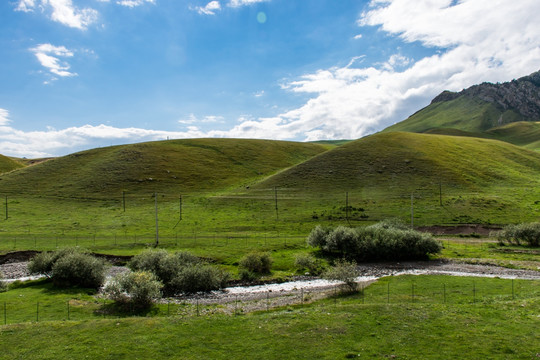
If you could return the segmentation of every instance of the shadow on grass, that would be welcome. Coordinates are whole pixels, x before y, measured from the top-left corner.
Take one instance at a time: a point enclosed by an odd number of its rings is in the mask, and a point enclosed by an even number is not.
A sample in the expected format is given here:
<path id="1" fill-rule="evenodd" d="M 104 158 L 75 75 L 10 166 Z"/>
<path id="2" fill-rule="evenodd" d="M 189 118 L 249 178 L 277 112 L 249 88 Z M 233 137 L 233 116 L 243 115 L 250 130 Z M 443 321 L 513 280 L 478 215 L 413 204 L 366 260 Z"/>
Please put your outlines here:
<path id="1" fill-rule="evenodd" d="M 117 317 L 151 317 L 159 315 L 159 308 L 154 305 L 144 307 L 136 306 L 131 303 L 121 303 L 113 302 L 111 303 L 106 303 L 102 305 L 97 309 L 94 312 L 95 315 Z"/>

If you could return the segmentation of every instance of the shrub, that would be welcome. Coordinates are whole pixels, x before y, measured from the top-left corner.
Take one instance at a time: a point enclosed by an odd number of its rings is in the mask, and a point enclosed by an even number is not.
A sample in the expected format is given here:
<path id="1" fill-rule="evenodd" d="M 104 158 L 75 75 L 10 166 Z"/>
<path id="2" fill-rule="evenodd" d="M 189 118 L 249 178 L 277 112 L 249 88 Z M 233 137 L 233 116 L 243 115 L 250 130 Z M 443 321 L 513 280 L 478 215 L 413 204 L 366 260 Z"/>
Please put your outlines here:
<path id="1" fill-rule="evenodd" d="M 195 292 L 216 290 L 224 287 L 229 278 L 228 274 L 220 271 L 208 265 L 202 264 L 199 258 L 188 252 L 178 252 L 174 254 L 170 254 L 164 250 L 147 250 L 132 258 L 127 266 L 134 271 L 145 271 L 153 273 L 156 277 L 163 285 L 163 293 L 167 295 L 175 295 L 182 292 Z"/>
<path id="2" fill-rule="evenodd" d="M 323 273 L 323 278 L 330 280 L 332 280 L 344 282 L 350 291 L 357 291 L 357 284 L 356 279 L 358 275 L 357 264 L 353 261 L 348 261 L 344 259 L 340 259 L 335 262 L 333 267 L 330 268 Z"/>
<path id="3" fill-rule="evenodd" d="M 72 253 L 59 258 L 54 264 L 52 270 L 52 276 L 53 282 L 56 286 L 63 287 L 78 286 L 90 288 L 98 288 L 103 284 L 105 277 L 105 266 L 102 261 L 90 255 L 82 253 Z"/>
<path id="4" fill-rule="evenodd" d="M 253 253 L 248 254 L 241 259 L 239 264 L 241 268 L 245 269 L 252 272 L 256 274 L 269 274 L 271 271 L 272 260 L 270 254 L 268 253 L 253 252 Z"/>
<path id="5" fill-rule="evenodd" d="M 162 283 L 158 281 L 155 275 L 149 272 L 142 271 L 140 272 L 128 272 L 118 275 L 111 279 L 104 289 L 104 293 L 110 298 L 118 303 L 128 304 L 132 304 L 137 308 L 142 309 L 147 308 L 152 304 L 154 300 L 161 298 L 161 291 Z"/>
<path id="6" fill-rule="evenodd" d="M 295 255 L 295 266 L 299 271 L 303 271 L 307 270 L 310 275 L 318 275 L 324 270 L 324 266 L 322 263 L 322 261 L 309 254 L 301 254 L 303 253 Z"/>
<path id="7" fill-rule="evenodd" d="M 78 248 L 70 247 L 51 252 L 43 252 L 38 254 L 32 258 L 28 264 L 28 269 L 30 274 L 37 275 L 44 275 L 50 278 L 52 275 L 52 270 L 55 263 L 61 258 L 70 254 L 79 253 L 85 253 L 85 251 Z"/>
<path id="8" fill-rule="evenodd" d="M 229 274 L 209 265 L 201 264 L 197 264 L 195 265 L 183 267 L 179 273 L 171 282 L 169 288 L 174 294 L 181 293 L 186 293 L 209 292 L 209 291 L 221 289 L 226 286 L 227 282 L 229 279 Z"/>
<path id="9" fill-rule="evenodd" d="M 540 246 L 540 223 L 526 223 L 511 225 L 506 226 L 503 230 L 499 231 L 496 235 L 500 243 L 505 243 L 519 245 L 523 242 L 527 245 L 532 247 L 536 247 Z"/>
<path id="10" fill-rule="evenodd" d="M 442 247 L 440 243 L 435 240 L 432 235 L 404 228 L 398 225 L 393 225 L 393 222 L 383 222 L 368 227 L 355 229 L 339 226 L 332 230 L 328 231 L 322 240 L 318 238 L 319 247 L 324 251 L 328 253 L 336 253 L 344 257 L 358 261 L 385 260 L 410 260 L 427 258 L 429 254 L 439 253 Z M 317 233 L 317 237 L 321 236 L 321 230 L 316 228 L 312 231 Z"/>
<path id="11" fill-rule="evenodd" d="M 28 269 L 31 274 L 40 274 L 52 278 L 54 284 L 59 287 L 79 286 L 93 288 L 99 288 L 102 284 L 105 278 L 105 264 L 100 260 L 89 254 L 84 250 L 77 248 L 67 248 L 52 252 L 43 252 L 32 258 L 28 265 Z"/>
<path id="12" fill-rule="evenodd" d="M 308 236 L 307 241 L 308 245 L 314 247 L 318 247 L 322 248 L 326 243 L 326 239 L 328 235 L 332 230 L 332 229 L 328 227 L 324 227 L 320 225 L 317 225 L 311 232 Z"/>

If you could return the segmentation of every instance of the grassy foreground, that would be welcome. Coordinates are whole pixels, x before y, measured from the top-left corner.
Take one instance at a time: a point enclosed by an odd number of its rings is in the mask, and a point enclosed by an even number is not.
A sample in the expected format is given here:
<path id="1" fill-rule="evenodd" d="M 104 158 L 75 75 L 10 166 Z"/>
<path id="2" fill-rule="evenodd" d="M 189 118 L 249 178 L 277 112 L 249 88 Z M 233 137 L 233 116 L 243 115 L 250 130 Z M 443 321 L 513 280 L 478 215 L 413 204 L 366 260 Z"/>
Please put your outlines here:
<path id="1" fill-rule="evenodd" d="M 309 305 L 289 307 L 237 316 L 222 315 L 153 317 L 59 321 L 19 324 L 0 327 L 1 359 L 75 359 L 90 358 L 113 359 L 134 358 L 173 359 L 205 359 L 244 358 L 267 359 L 283 358 L 306 359 L 320 358 L 329 359 L 357 358 L 438 359 L 533 359 L 539 352 L 536 330 L 539 324 L 540 294 L 538 281 L 516 281 L 516 294 L 511 296 L 511 280 L 458 278 L 441 276 L 404 276 L 396 278 L 386 278 L 365 289 L 365 298 L 360 294 L 327 299 Z M 416 291 L 413 296 L 410 290 L 413 285 Z"/>

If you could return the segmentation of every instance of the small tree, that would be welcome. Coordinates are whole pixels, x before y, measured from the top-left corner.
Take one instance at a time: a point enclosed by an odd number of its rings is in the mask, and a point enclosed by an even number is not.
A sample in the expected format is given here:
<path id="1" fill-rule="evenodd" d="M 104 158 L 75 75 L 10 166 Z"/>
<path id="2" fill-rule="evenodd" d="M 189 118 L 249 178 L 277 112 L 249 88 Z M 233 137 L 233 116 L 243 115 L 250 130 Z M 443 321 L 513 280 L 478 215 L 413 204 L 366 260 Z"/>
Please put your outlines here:
<path id="1" fill-rule="evenodd" d="M 357 264 L 353 261 L 348 261 L 344 259 L 340 259 L 335 261 L 334 266 L 323 273 L 323 278 L 328 280 L 332 280 L 344 282 L 348 289 L 352 292 L 357 290 L 358 286 L 356 279 L 358 275 Z"/>

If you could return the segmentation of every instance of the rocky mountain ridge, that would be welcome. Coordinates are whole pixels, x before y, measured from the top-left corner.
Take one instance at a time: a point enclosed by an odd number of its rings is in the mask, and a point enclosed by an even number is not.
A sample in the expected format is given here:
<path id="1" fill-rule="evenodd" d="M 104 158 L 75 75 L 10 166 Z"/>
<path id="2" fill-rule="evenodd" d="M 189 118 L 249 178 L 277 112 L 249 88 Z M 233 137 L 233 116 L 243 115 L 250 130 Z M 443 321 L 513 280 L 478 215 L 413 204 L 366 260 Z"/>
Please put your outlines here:
<path id="1" fill-rule="evenodd" d="M 432 100 L 431 104 L 442 102 L 450 101 L 462 96 L 479 99 L 494 104 L 503 111 L 510 110 L 515 110 L 525 117 L 535 120 L 540 120 L 540 71 L 509 82 L 495 84 L 487 82 L 477 85 L 472 86 L 459 92 L 444 91 Z"/>

